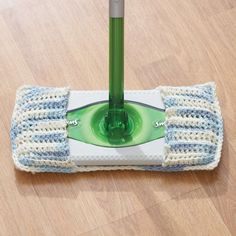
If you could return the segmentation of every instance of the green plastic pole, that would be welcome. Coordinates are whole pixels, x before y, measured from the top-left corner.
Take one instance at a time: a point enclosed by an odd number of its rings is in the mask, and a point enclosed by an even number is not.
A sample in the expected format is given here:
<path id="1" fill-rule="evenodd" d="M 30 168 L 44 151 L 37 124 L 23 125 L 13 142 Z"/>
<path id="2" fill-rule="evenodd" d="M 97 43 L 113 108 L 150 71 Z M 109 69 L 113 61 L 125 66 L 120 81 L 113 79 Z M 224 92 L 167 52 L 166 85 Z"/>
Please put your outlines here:
<path id="1" fill-rule="evenodd" d="M 112 109 L 123 109 L 124 107 L 124 19 L 122 18 L 110 18 L 110 30 L 109 55 L 109 108 Z"/>
<path id="2" fill-rule="evenodd" d="M 110 0 L 109 3 L 110 16 L 109 25 L 109 109 L 105 124 L 110 138 L 115 138 L 119 139 L 125 136 L 128 124 L 128 115 L 124 108 L 124 0 Z"/>

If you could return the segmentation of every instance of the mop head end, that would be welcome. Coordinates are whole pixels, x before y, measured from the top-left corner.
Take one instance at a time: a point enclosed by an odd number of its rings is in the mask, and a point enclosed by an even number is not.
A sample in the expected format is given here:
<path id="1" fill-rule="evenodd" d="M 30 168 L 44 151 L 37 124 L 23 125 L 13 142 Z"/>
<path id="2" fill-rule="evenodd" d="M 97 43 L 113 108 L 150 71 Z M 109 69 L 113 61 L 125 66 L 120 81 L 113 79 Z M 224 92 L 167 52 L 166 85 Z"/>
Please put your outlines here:
<path id="1" fill-rule="evenodd" d="M 72 91 L 68 88 L 57 88 L 26 86 L 17 89 L 16 102 L 12 118 L 11 135 L 13 158 L 16 168 L 30 172 L 58 172 L 69 173 L 102 170 L 132 170 L 165 171 L 212 170 L 217 166 L 220 160 L 223 138 L 223 122 L 214 83 L 205 84 L 185 87 L 176 87 L 162 86 L 152 90 L 125 91 L 125 97 L 132 106 L 138 109 L 149 109 L 151 114 L 157 114 L 157 118 L 152 121 L 149 116 L 144 119 L 150 120 L 149 124 L 143 124 L 144 130 L 134 138 L 127 141 L 127 145 L 113 146 L 108 141 L 93 137 L 95 131 L 88 129 L 90 120 L 86 118 L 81 124 L 81 119 L 71 119 L 75 116 L 87 113 L 91 115 L 96 106 L 103 106 L 107 98 L 107 91 Z M 164 113 L 164 122 L 158 120 L 159 114 Z M 143 141 L 145 135 L 146 141 Z"/>

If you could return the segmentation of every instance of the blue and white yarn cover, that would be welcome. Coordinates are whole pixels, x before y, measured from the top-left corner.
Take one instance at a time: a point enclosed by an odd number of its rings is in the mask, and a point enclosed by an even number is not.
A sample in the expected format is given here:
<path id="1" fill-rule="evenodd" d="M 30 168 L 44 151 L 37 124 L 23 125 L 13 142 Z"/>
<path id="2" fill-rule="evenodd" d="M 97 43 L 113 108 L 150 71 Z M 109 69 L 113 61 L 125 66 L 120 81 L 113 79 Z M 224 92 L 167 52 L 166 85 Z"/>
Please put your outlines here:
<path id="1" fill-rule="evenodd" d="M 163 86 L 159 87 L 166 111 L 165 157 L 162 165 L 142 166 L 80 166 L 76 165 L 70 155 L 69 145 L 67 135 L 67 127 L 66 116 L 67 108 L 70 92 L 69 88 L 56 88 L 25 86 L 18 89 L 16 98 L 16 102 L 12 118 L 11 135 L 13 158 L 15 165 L 18 169 L 30 172 L 57 172 L 70 173 L 87 171 L 129 169 L 136 170 L 161 171 L 212 170 L 218 165 L 220 159 L 223 140 L 223 122 L 219 105 L 216 95 L 215 86 L 214 82 L 206 84 L 186 87 L 175 87 Z"/>

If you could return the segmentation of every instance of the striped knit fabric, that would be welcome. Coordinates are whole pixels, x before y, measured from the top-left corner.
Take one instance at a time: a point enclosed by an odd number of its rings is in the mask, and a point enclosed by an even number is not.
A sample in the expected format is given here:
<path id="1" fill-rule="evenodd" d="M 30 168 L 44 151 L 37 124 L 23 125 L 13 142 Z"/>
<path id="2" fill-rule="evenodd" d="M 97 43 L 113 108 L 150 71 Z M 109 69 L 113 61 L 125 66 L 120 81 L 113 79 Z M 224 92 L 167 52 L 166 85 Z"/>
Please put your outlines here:
<path id="1" fill-rule="evenodd" d="M 216 95 L 214 82 L 206 84 L 189 87 L 159 87 L 166 110 L 166 133 L 165 138 L 166 144 L 164 161 L 162 165 L 144 166 L 77 166 L 72 159 L 70 155 L 66 126 L 66 114 L 69 96 L 69 88 L 51 88 L 27 86 L 19 88 L 16 99 L 16 103 L 13 114 L 12 120 L 11 135 L 13 154 L 13 158 L 15 165 L 18 169 L 30 172 L 59 172 L 68 173 L 88 171 L 126 169 L 156 171 L 174 171 L 197 170 L 209 170 L 215 168 L 220 160 L 223 137 L 223 122 L 218 101 Z"/>

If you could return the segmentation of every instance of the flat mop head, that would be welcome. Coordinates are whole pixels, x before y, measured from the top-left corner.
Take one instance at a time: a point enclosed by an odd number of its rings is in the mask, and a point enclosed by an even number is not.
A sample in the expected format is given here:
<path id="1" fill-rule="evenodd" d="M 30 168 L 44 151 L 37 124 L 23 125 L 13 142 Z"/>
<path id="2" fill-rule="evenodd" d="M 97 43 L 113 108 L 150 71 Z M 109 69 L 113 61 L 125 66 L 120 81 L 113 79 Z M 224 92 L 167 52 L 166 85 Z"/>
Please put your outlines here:
<path id="1" fill-rule="evenodd" d="M 223 139 L 223 123 L 219 105 L 216 95 L 214 82 L 190 87 L 162 87 L 152 90 L 129 91 L 125 92 L 126 101 L 125 108 L 130 110 L 131 117 L 133 116 L 133 124 L 136 128 L 128 140 L 120 140 L 120 143 L 114 143 L 106 138 L 104 134 L 98 132 L 101 122 L 99 115 L 96 111 L 106 109 L 107 103 L 107 91 L 71 91 L 67 88 L 52 88 L 25 86 L 18 89 L 12 120 L 11 135 L 14 163 L 18 169 L 30 172 L 63 172 L 68 173 L 88 171 L 125 169 L 158 171 L 212 170 L 219 164 Z M 149 111 L 139 117 L 134 115 L 142 110 Z"/>

